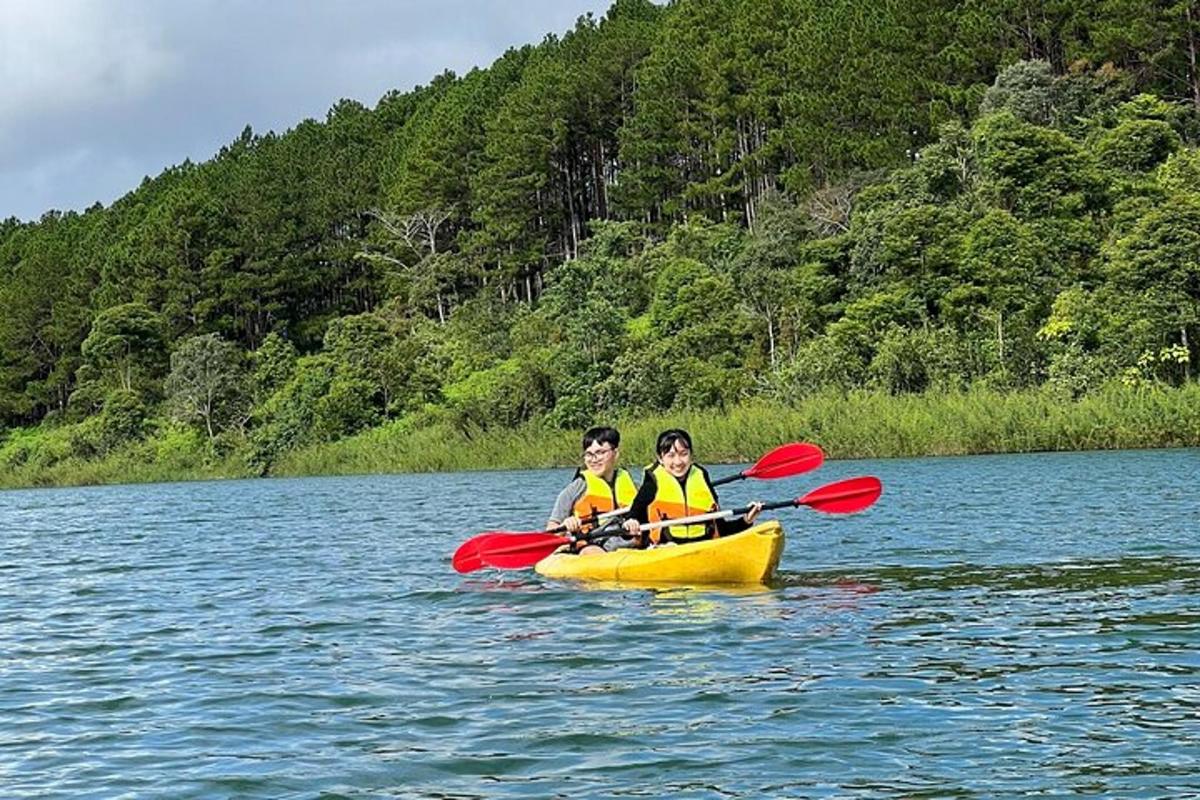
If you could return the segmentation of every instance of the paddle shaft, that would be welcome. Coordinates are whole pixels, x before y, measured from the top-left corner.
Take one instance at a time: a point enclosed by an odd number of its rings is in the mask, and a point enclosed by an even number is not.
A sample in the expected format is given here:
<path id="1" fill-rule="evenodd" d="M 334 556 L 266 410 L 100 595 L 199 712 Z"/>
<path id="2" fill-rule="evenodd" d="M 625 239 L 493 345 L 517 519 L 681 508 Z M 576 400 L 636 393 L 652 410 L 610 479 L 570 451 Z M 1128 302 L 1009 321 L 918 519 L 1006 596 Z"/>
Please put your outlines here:
<path id="1" fill-rule="evenodd" d="M 581 523 L 587 525 L 595 524 L 609 520 L 613 518 L 625 515 L 630 509 L 627 507 L 623 507 L 598 514 L 591 514 L 580 519 Z M 541 532 L 550 533 L 561 533 L 567 530 L 565 525 L 560 524 L 552 528 L 547 529 Z"/>
<path id="2" fill-rule="evenodd" d="M 881 485 L 877 478 L 866 476 L 841 481 L 821 487 L 799 498 L 762 504 L 761 510 L 775 510 L 806 505 L 816 510 L 828 513 L 849 513 L 861 510 L 873 504 L 881 492 Z M 640 524 L 642 531 L 678 525 L 687 525 L 716 520 L 727 520 L 748 513 L 753 506 L 748 505 L 737 508 L 715 511 L 682 518 Z"/>
<path id="3" fill-rule="evenodd" d="M 714 487 L 731 483 L 740 480 L 744 479 L 748 476 L 742 473 L 735 474 L 711 481 L 711 486 Z"/>
<path id="4" fill-rule="evenodd" d="M 715 520 L 726 520 L 741 516 L 749 512 L 753 506 L 747 505 L 738 508 L 714 511 L 703 514 L 675 519 L 666 519 L 655 522 L 642 523 L 640 526 L 641 530 L 652 530 L 660 528 L 681 525 L 688 525 Z M 792 507 L 800 505 L 798 498 L 790 500 L 762 504 L 761 511 L 769 511 Z"/>
<path id="5" fill-rule="evenodd" d="M 751 506 L 747 505 L 740 508 L 720 510 L 703 514 L 674 519 L 668 519 L 640 524 L 640 529 L 644 531 L 674 526 L 683 526 L 716 520 L 727 520 L 750 512 Z M 775 510 L 793 506 L 797 504 L 795 500 L 790 500 L 762 505 L 762 510 Z"/>

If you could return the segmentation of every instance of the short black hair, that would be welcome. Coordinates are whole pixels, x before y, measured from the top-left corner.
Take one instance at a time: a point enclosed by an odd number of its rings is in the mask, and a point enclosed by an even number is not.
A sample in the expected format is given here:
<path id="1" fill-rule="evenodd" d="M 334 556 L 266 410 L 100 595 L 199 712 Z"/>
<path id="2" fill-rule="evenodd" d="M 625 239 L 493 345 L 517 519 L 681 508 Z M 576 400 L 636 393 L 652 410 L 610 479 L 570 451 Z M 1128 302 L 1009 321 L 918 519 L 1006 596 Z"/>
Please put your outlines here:
<path id="1" fill-rule="evenodd" d="M 588 429 L 583 435 L 582 444 L 582 448 L 585 450 L 593 443 L 607 444 L 614 448 L 619 447 L 620 437 L 618 430 L 612 427 L 599 426 Z"/>
<path id="2" fill-rule="evenodd" d="M 656 451 L 659 456 L 663 455 L 674 448 L 676 442 L 682 442 L 690 452 L 693 448 L 691 438 L 688 432 L 682 429 L 670 429 L 660 433 L 657 440 L 656 447 Z"/>

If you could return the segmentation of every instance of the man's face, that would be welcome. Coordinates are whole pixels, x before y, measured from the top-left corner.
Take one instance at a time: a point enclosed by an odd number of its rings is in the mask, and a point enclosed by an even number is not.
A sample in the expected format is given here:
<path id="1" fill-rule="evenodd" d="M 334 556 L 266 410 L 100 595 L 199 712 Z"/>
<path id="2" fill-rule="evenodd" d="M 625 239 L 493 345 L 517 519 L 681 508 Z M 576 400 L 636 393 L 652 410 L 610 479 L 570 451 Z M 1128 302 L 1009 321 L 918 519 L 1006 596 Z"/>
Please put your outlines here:
<path id="1" fill-rule="evenodd" d="M 597 476 L 604 476 L 612 470 L 617 457 L 618 449 L 606 444 L 598 442 L 592 442 L 583 452 L 583 456 L 585 467 Z"/>

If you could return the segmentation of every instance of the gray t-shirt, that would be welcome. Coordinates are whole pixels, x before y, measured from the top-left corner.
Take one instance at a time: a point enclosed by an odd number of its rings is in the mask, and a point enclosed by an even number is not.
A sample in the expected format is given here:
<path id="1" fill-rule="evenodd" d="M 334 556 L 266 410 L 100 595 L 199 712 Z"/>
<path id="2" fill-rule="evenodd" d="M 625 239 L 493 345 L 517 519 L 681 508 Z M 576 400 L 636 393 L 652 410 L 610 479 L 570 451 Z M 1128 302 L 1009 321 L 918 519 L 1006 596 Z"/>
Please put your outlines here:
<path id="1" fill-rule="evenodd" d="M 567 517 L 572 515 L 575 503 L 586 493 L 586 480 L 581 477 L 576 477 L 559 493 L 547 524 L 547 528 L 559 525 Z M 634 547 L 634 543 L 622 535 L 612 535 L 598 542 L 603 549 L 610 552 L 620 549 Z"/>
<path id="2" fill-rule="evenodd" d="M 572 515 L 575 503 L 584 496 L 586 489 L 586 480 L 581 477 L 576 477 L 561 491 L 556 500 L 546 527 L 553 527 L 561 524 L 563 520 Z"/>

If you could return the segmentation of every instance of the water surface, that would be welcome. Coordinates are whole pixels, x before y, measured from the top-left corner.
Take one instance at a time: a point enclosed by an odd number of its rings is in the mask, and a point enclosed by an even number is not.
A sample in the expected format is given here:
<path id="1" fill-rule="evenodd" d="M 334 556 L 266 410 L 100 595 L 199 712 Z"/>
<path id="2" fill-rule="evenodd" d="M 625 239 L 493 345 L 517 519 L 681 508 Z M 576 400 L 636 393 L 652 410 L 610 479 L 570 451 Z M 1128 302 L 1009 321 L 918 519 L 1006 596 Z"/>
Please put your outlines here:
<path id="1" fill-rule="evenodd" d="M 779 584 L 764 591 L 584 589 L 523 572 L 456 575 L 447 560 L 457 543 L 482 529 L 539 527 L 567 470 L 178 484 L 0 492 L 0 786 L 4 797 L 378 798 L 1091 796 L 1161 798 L 1200 795 L 1200 503 L 1195 492 L 1200 450 L 837 462 L 800 478 L 726 486 L 725 503 L 782 499 L 853 474 L 879 474 L 886 494 L 869 513 L 839 519 L 804 510 L 782 513 L 789 536 Z"/>

